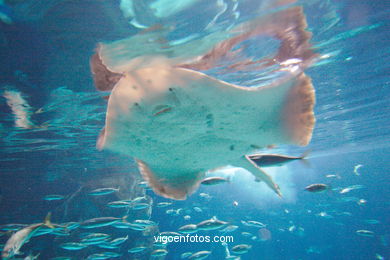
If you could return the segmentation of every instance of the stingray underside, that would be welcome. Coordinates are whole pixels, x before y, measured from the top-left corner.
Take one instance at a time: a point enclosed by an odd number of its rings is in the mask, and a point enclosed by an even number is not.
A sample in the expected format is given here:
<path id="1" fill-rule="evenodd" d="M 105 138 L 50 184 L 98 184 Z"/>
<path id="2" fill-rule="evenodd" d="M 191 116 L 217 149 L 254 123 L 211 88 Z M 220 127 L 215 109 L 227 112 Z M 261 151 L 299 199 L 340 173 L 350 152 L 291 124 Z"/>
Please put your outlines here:
<path id="1" fill-rule="evenodd" d="M 138 158 L 141 173 L 157 193 L 176 199 L 184 198 L 194 190 L 206 170 L 234 163 L 255 147 L 264 147 L 270 144 L 292 144 L 305 145 L 310 140 L 314 119 L 312 109 L 314 102 L 314 93 L 309 78 L 303 74 L 267 87 L 249 88 L 234 85 L 214 79 L 204 74 L 186 69 L 166 67 L 147 68 L 127 73 L 115 86 L 109 98 L 105 129 L 98 141 L 100 147 Z"/>

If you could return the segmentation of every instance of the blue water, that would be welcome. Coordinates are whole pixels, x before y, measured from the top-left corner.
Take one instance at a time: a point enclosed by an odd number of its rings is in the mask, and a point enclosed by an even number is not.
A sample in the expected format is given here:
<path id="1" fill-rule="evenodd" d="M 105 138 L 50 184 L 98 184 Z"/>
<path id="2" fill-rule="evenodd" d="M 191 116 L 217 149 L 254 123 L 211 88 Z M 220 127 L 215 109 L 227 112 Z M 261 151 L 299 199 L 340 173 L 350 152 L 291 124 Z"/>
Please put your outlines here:
<path id="1" fill-rule="evenodd" d="M 85 229 L 68 230 L 67 236 L 51 234 L 32 237 L 21 249 L 21 258 L 39 253 L 38 259 L 49 259 L 60 255 L 82 260 L 98 252 L 117 252 L 120 256 L 106 259 L 160 259 L 151 256 L 153 236 L 163 231 L 176 231 L 185 224 L 195 224 L 214 217 L 238 226 L 237 230 L 223 235 L 233 236 L 234 241 L 228 243 L 229 250 L 238 243 L 252 246 L 240 259 L 390 259 L 390 197 L 389 193 L 390 113 L 389 69 L 390 59 L 390 10 L 387 1 L 308 1 L 293 4 L 303 6 L 313 47 L 319 58 L 305 71 L 312 79 L 316 92 L 316 124 L 311 142 L 307 147 L 281 146 L 271 152 L 295 155 L 310 151 L 306 163 L 292 162 L 281 167 L 266 168 L 281 188 L 285 197 L 279 198 L 264 185 L 253 182 L 253 177 L 242 171 L 237 171 L 230 183 L 213 186 L 202 186 L 185 201 L 175 201 L 163 198 L 137 184 L 142 181 L 134 162 L 130 157 L 96 149 L 96 140 L 104 123 L 107 101 L 94 88 L 89 67 L 89 59 L 99 42 L 108 42 L 132 36 L 143 30 L 133 25 L 148 27 L 157 24 L 177 27 L 167 40 L 198 39 L 210 32 L 225 30 L 234 25 L 274 11 L 266 6 L 273 1 L 252 0 L 198 1 L 166 17 L 158 17 L 146 4 L 157 1 L 134 1 L 137 24 L 129 24 L 132 18 L 125 17 L 118 1 L 60 1 L 27 0 L 23 1 L 6 1 L 14 14 L 14 24 L 0 23 L 0 146 L 0 245 L 4 245 L 13 232 L 5 232 L 5 224 L 30 224 L 42 222 L 48 212 L 52 212 L 52 223 L 80 222 L 97 217 L 129 215 L 128 220 L 149 219 L 159 224 L 148 235 L 138 231 L 108 227 L 95 229 L 91 232 L 108 233 L 112 238 L 129 237 L 118 249 L 103 249 L 93 245 L 74 252 L 59 247 L 63 242 L 80 242 L 80 233 L 92 231 Z M 211 251 L 210 259 L 225 259 L 225 249 L 221 243 L 169 243 L 165 259 L 179 259 L 183 252 Z M 3 94 L 10 90 L 20 93 L 28 105 L 32 128 L 18 126 L 13 112 Z M 133 198 L 146 195 L 151 210 L 112 209 L 105 206 L 110 201 Z M 224 74 L 217 70 L 207 71 L 212 75 L 237 84 L 262 82 L 263 78 L 253 79 L 251 74 Z M 263 56 L 275 51 L 264 38 L 262 44 L 249 42 L 248 55 Z M 261 239 L 259 228 L 242 225 L 241 220 L 255 220 L 264 223 L 271 236 Z M 120 188 L 120 192 L 98 197 L 87 196 L 88 191 L 101 187 Z M 311 183 L 325 183 L 330 188 L 321 193 L 310 193 L 303 189 Z M 142 253 L 130 254 L 127 249 L 143 244 L 149 248 Z M 47 194 L 61 194 L 65 199 L 49 201 L 42 199 Z M 219 231 L 199 231 L 194 234 L 206 236 L 222 235 Z M 356 230 L 372 231 L 371 236 L 360 236 Z M 164 208 L 157 207 L 158 202 L 169 202 L 173 204 Z M 341 192 L 352 185 L 362 185 L 357 189 Z M 168 209 L 180 210 L 175 214 L 166 213 Z M 201 193 L 209 194 L 206 199 Z"/>

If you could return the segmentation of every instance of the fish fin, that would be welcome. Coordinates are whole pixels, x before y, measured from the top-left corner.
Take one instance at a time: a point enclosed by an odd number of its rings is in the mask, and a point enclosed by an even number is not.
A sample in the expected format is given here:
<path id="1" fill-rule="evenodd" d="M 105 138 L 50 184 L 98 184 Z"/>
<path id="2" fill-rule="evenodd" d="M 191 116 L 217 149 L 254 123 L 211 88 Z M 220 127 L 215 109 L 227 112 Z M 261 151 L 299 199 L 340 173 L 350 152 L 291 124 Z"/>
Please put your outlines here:
<path id="1" fill-rule="evenodd" d="M 243 159 L 241 160 L 242 164 L 241 167 L 247 170 L 253 174 L 256 177 L 255 182 L 256 180 L 260 180 L 262 181 L 270 188 L 280 197 L 282 198 L 282 194 L 279 187 L 273 180 L 271 176 L 269 175 L 259 167 L 256 163 L 251 160 L 249 156 L 245 155 Z"/>
<path id="2" fill-rule="evenodd" d="M 48 213 L 45 218 L 43 224 L 48 227 L 53 229 L 54 228 L 55 228 L 51 222 L 51 212 L 48 212 Z"/>
<path id="3" fill-rule="evenodd" d="M 200 184 L 199 178 L 191 179 L 186 182 L 176 186 L 170 185 L 168 180 L 159 178 L 149 167 L 146 163 L 140 160 L 136 159 L 137 164 L 140 172 L 144 180 L 148 182 L 149 186 L 151 187 L 154 192 L 164 197 L 179 200 L 186 200 L 187 196 L 193 193 L 197 188 Z"/>
<path id="4" fill-rule="evenodd" d="M 314 89 L 312 85 L 311 78 L 307 76 L 302 72 L 297 78 L 295 84 L 289 91 L 285 106 L 284 107 L 282 117 L 285 125 L 286 131 L 295 144 L 302 146 L 306 145 L 310 142 L 315 122 L 315 118 L 313 110 L 314 105 L 315 101 L 315 94 Z"/>
<path id="5" fill-rule="evenodd" d="M 93 80 L 96 88 L 101 91 L 111 91 L 116 84 L 122 76 L 123 75 L 119 73 L 115 73 L 109 70 L 100 57 L 100 47 L 101 49 L 100 45 L 97 49 L 95 54 L 93 54 L 90 60 L 90 66 L 93 77 Z"/>

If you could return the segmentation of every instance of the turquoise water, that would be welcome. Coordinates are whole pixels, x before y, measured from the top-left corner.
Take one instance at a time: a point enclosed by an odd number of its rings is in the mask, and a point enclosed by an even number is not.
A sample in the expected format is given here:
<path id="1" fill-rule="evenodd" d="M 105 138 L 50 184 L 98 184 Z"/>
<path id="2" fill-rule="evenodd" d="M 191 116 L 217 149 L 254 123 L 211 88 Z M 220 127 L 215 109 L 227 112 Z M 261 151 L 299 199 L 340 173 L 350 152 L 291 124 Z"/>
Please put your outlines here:
<path id="1" fill-rule="evenodd" d="M 29 225 L 42 222 L 48 212 L 52 213 L 51 222 L 68 228 L 31 237 L 22 247 L 20 258 L 39 254 L 38 259 L 48 259 L 60 256 L 86 260 L 91 255 L 113 252 L 117 255 L 94 256 L 88 259 L 160 259 L 150 255 L 157 247 L 152 242 L 159 232 L 176 231 L 183 225 L 196 224 L 215 217 L 239 228 L 231 232 L 199 230 L 191 236 L 233 236 L 227 245 L 231 254 L 235 245 L 244 244 L 251 247 L 240 259 L 388 259 L 390 234 L 388 161 L 390 135 L 389 126 L 389 8 L 386 1 L 301 1 L 291 6 L 303 6 L 311 38 L 312 49 L 319 55 L 305 71 L 311 78 L 316 91 L 316 123 L 310 144 L 305 147 L 282 145 L 262 152 L 298 155 L 309 151 L 306 162 L 295 161 L 279 167 L 265 168 L 282 190 L 283 198 L 277 196 L 263 184 L 255 182 L 250 174 L 241 170 L 227 170 L 219 174 L 230 177 L 229 183 L 201 187 L 185 201 L 176 201 L 161 197 L 145 186 L 131 157 L 96 148 L 96 140 L 104 124 L 107 102 L 104 98 L 108 93 L 96 91 L 91 76 L 89 60 L 99 42 L 107 43 L 133 36 L 149 27 L 159 32 L 166 28 L 175 28 L 158 43 L 180 46 L 219 32 L 226 32 L 238 25 L 272 13 L 276 16 L 290 5 L 272 6 L 274 1 L 179 1 L 152 1 L 5 1 L 8 7 L 0 8 L 0 12 L 11 19 L 12 23 L 0 22 L 0 76 L 1 98 L 0 137 L 1 146 L 0 169 L 0 244 L 4 245 L 12 233 L 8 224 Z M 252 61 L 272 56 L 278 50 L 278 41 L 268 35 L 244 41 L 236 50 L 242 48 L 246 54 L 225 60 L 202 71 L 221 80 L 245 86 L 265 85 L 285 75 L 277 72 L 277 66 L 240 70 L 228 70 L 228 66 L 242 62 L 249 57 Z M 209 259 L 226 259 L 226 249 L 220 242 L 173 242 L 166 245 L 166 259 L 180 259 L 184 252 L 210 251 Z M 92 229 L 72 228 L 67 222 L 81 223 L 94 217 L 124 217 L 132 224 L 134 220 L 147 219 L 158 223 L 143 231 L 116 228 L 111 225 Z M 85 232 L 107 233 L 112 238 L 128 238 L 116 248 L 106 249 L 93 244 L 78 250 L 63 249 L 63 243 L 80 242 Z M 107 207 L 107 203 L 120 200 L 133 200 L 137 197 L 146 197 L 140 202 L 149 205 L 146 209 L 118 208 Z M 305 186 L 321 182 L 329 188 L 320 193 L 305 192 Z M 110 194 L 98 196 L 88 195 L 92 190 L 103 187 L 119 189 Z M 11 106 L 6 93 L 23 98 L 19 106 Z M 247 226 L 241 222 L 250 220 L 262 222 L 266 227 Z M 147 247 L 142 253 L 129 253 L 128 249 L 141 245 Z M 159 206 L 160 201 L 173 203 L 165 207 Z M 44 196 L 63 195 L 51 200 Z"/>

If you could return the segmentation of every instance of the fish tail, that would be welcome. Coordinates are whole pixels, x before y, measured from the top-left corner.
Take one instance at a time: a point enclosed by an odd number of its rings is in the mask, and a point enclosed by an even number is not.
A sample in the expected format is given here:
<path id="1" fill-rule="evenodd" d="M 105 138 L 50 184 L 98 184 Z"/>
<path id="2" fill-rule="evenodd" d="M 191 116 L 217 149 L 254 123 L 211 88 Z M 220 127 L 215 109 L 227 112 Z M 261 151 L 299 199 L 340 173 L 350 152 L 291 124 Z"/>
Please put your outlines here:
<path id="1" fill-rule="evenodd" d="M 311 167 L 311 165 L 308 159 L 307 158 L 311 152 L 311 150 L 306 150 L 308 151 L 303 152 L 301 156 L 299 158 L 302 163 L 307 167 Z"/>
<path id="2" fill-rule="evenodd" d="M 307 158 L 312 151 L 310 148 L 309 150 L 307 150 L 304 152 L 303 152 L 299 158 L 302 159 L 307 159 Z"/>
<path id="3" fill-rule="evenodd" d="M 54 228 L 55 228 L 51 222 L 51 212 L 48 212 L 48 213 L 45 218 L 43 224 L 48 227 L 53 229 Z"/>
<path id="4" fill-rule="evenodd" d="M 126 223 L 130 223 L 126 220 L 128 219 L 128 215 L 126 215 L 122 217 L 122 222 Z"/>

